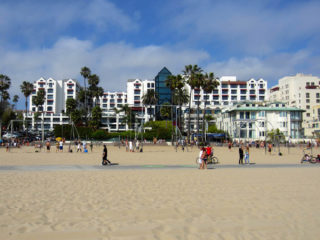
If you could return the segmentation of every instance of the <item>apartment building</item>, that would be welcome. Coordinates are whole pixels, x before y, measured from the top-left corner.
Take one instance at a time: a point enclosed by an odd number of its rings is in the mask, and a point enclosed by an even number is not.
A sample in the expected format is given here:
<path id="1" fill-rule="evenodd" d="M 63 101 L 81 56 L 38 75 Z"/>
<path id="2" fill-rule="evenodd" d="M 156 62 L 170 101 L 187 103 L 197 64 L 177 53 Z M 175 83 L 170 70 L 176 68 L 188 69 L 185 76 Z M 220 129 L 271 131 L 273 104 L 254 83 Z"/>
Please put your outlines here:
<path id="1" fill-rule="evenodd" d="M 217 127 L 229 133 L 230 136 L 234 139 L 245 141 L 265 140 L 267 136 L 267 132 L 273 130 L 278 129 L 283 133 L 287 140 L 291 139 L 292 140 L 303 138 L 302 117 L 302 113 L 305 111 L 295 107 L 289 107 L 284 103 L 280 102 L 268 103 L 263 103 L 245 102 L 223 109 L 217 116 Z"/>
<path id="2" fill-rule="evenodd" d="M 44 79 L 46 78 L 41 78 L 34 82 L 34 88 L 32 93 L 29 98 L 29 111 L 28 116 L 24 116 L 31 122 L 31 127 L 34 129 L 42 129 L 42 118 L 44 123 L 44 130 L 53 130 L 55 125 L 67 124 L 69 121 L 68 117 L 64 115 L 66 107 L 66 101 L 68 98 L 72 98 L 76 99 L 77 94 L 80 89 L 80 84 L 76 80 L 72 79 L 56 80 L 52 78 Z M 34 104 L 33 99 L 41 88 L 45 91 L 45 101 L 43 105 L 38 107 Z M 34 116 L 35 111 L 36 112 L 44 113 L 39 116 L 39 120 L 35 121 Z"/>
<path id="3" fill-rule="evenodd" d="M 199 101 L 200 107 L 200 112 L 201 114 L 205 106 L 206 108 L 206 113 L 213 115 L 219 113 L 223 109 L 227 107 L 232 106 L 237 103 L 245 101 L 262 102 L 268 100 L 267 81 L 263 79 L 256 80 L 252 78 L 247 81 L 237 80 L 236 76 L 223 76 L 218 79 L 219 85 L 216 90 L 214 90 L 211 92 L 205 92 L 201 89 L 194 89 L 191 96 L 191 129 L 194 130 L 197 128 L 196 123 L 196 117 L 197 113 L 196 108 Z M 191 89 L 189 85 L 186 86 L 186 87 L 190 93 Z M 188 110 L 187 108 L 185 115 L 187 117 Z M 187 107 L 185 105 L 185 110 Z"/>
<path id="4" fill-rule="evenodd" d="M 287 76 L 279 79 L 278 84 L 270 89 L 270 101 L 280 101 L 284 102 L 290 106 L 300 108 L 304 110 L 303 117 L 303 122 L 302 126 L 304 130 L 304 135 L 307 137 L 312 137 L 316 128 L 319 123 L 318 113 L 313 110 L 315 106 L 320 104 L 320 78 L 315 76 L 298 73 L 294 76 Z"/>

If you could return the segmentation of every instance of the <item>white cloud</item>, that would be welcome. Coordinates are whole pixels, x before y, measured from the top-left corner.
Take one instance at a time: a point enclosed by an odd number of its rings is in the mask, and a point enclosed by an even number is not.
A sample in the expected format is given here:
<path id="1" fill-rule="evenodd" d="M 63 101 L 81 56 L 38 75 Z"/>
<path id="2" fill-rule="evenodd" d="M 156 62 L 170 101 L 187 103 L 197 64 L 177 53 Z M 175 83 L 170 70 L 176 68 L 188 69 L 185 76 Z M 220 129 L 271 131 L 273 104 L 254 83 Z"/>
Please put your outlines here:
<path id="1" fill-rule="evenodd" d="M 308 74 L 312 73 L 316 75 L 320 75 L 320 68 L 316 68 L 320 66 L 320 58 L 317 56 L 313 56 L 311 52 L 304 50 L 293 53 L 285 53 L 273 54 L 266 58 L 249 57 L 239 58 L 231 58 L 225 61 L 221 61 L 213 62 L 207 65 L 205 69 L 209 71 L 215 72 L 217 76 L 230 75 L 236 75 L 238 79 L 243 80 L 247 80 L 251 78 L 262 78 L 268 81 L 269 87 L 277 84 L 278 79 L 284 76 L 290 75 L 294 75 L 299 72 Z"/>
<path id="2" fill-rule="evenodd" d="M 264 56 L 268 54 L 287 49 L 301 47 L 300 45 L 320 36 L 320 22 L 318 19 L 318 14 L 320 10 L 320 1 L 312 1 L 287 2 L 279 1 L 218 1 L 201 0 L 197 1 L 183 1 L 180 5 L 180 11 L 170 16 L 168 25 L 174 32 L 186 37 L 190 41 L 196 43 L 203 43 L 220 46 L 225 52 L 228 50 L 234 54 L 239 53 L 260 56 Z"/>
<path id="3" fill-rule="evenodd" d="M 11 38 L 15 41 L 19 40 L 30 45 L 36 45 L 40 43 L 52 42 L 56 40 L 56 35 L 68 32 L 69 35 L 74 31 L 86 32 L 88 38 L 96 32 L 108 32 L 112 28 L 113 32 L 122 31 L 128 31 L 137 30 L 139 26 L 137 22 L 134 18 L 124 13 L 121 9 L 117 8 L 114 4 L 107 0 L 95 0 L 91 1 L 81 0 L 66 1 L 59 0 L 55 1 L 9 1 L 0 3 L 0 35 L 5 37 L 0 38 L 0 42 L 8 44 Z"/>
<path id="4" fill-rule="evenodd" d="M 32 82 L 41 77 L 58 79 L 73 78 L 78 79 L 82 84 L 82 78 L 80 74 L 81 67 L 86 66 L 90 68 L 93 72 L 100 76 L 101 81 L 101 85 L 104 89 L 109 91 L 126 90 L 126 81 L 131 78 L 152 79 L 165 66 L 175 74 L 180 73 L 185 64 L 198 63 L 208 59 L 208 55 L 205 51 L 189 50 L 182 50 L 167 46 L 156 46 L 152 45 L 138 48 L 122 42 L 118 43 L 109 43 L 95 48 L 91 41 L 83 41 L 73 38 L 62 38 L 55 43 L 52 48 L 47 48 L 43 49 L 37 48 L 31 50 L 21 51 L 15 51 L 4 49 L 0 49 L 0 72 L 9 76 L 12 80 L 11 95 L 20 93 L 20 84 L 24 81 Z"/>

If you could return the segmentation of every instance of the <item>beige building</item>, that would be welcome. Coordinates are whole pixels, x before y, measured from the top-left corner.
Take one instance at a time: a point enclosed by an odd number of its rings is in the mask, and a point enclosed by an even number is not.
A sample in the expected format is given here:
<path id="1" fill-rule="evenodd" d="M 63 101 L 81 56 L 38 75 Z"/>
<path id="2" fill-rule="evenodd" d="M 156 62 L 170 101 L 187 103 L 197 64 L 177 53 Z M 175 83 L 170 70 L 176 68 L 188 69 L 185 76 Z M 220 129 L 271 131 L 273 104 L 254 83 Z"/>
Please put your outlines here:
<path id="1" fill-rule="evenodd" d="M 279 79 L 278 85 L 273 87 L 269 90 L 270 102 L 279 101 L 284 102 L 290 106 L 299 108 L 305 110 L 303 114 L 303 121 L 302 126 L 306 137 L 313 137 L 316 126 L 319 126 L 318 112 L 314 110 L 315 106 L 320 104 L 320 78 L 310 75 L 300 74 L 300 73 L 293 76 L 287 76 Z"/>

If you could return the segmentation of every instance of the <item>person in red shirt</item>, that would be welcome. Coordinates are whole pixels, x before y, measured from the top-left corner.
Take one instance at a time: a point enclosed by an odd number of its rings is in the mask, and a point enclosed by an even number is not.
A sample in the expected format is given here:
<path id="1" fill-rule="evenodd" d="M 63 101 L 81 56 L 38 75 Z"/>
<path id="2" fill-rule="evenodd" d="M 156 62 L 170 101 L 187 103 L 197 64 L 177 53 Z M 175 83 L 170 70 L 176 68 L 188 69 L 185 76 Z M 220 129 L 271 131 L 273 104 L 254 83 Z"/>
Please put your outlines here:
<path id="1" fill-rule="evenodd" d="M 212 153 L 212 149 L 209 144 L 206 149 L 207 151 L 208 156 L 210 156 Z"/>

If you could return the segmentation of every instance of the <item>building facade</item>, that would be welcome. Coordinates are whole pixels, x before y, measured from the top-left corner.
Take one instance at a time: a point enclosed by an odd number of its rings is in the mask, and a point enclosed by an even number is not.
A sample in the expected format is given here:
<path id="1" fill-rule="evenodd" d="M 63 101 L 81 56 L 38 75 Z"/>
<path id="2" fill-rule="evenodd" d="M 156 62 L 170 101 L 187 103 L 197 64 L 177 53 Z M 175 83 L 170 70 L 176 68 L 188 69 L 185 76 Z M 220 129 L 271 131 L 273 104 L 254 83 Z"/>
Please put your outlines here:
<path id="1" fill-rule="evenodd" d="M 69 121 L 68 117 L 64 114 L 66 107 L 66 101 L 68 98 L 72 98 L 76 99 L 77 94 L 80 89 L 80 85 L 77 81 L 72 79 L 58 80 L 51 78 L 45 79 L 41 78 L 34 82 L 34 88 L 32 93 L 29 98 L 29 111 L 28 116 L 25 116 L 29 123 L 29 126 L 35 129 L 42 129 L 42 120 L 44 121 L 44 130 L 53 130 L 55 125 L 67 124 Z M 45 91 L 45 101 L 43 105 L 38 107 L 34 104 L 33 99 L 41 88 Z M 42 113 L 37 121 L 34 118 L 35 112 Z"/>
<path id="2" fill-rule="evenodd" d="M 313 111 L 313 107 L 320 104 L 320 78 L 311 75 L 297 74 L 294 76 L 287 76 L 279 79 L 278 84 L 270 89 L 270 101 L 280 101 L 284 102 L 290 106 L 300 108 L 304 110 L 303 117 L 303 123 L 304 135 L 307 137 L 312 137 L 314 133 L 315 127 L 317 125 L 319 125 L 318 113 Z"/>
<path id="3" fill-rule="evenodd" d="M 302 118 L 302 113 L 305 111 L 295 107 L 289 107 L 284 103 L 279 102 L 271 103 L 261 103 L 247 102 L 223 109 L 217 116 L 217 127 L 229 133 L 230 137 L 242 141 L 266 140 L 268 130 L 269 131 L 278 129 L 283 133 L 287 140 L 292 139 L 300 139 L 303 137 Z"/>

